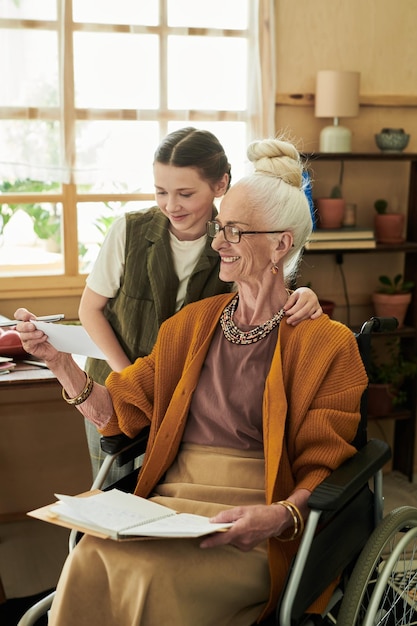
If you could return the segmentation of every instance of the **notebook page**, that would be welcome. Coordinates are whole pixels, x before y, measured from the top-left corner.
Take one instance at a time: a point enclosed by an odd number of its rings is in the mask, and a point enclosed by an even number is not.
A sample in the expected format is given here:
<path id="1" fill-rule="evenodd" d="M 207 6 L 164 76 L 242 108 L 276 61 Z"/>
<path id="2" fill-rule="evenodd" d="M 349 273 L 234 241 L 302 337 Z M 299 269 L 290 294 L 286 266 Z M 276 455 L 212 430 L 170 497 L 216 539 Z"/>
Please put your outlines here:
<path id="1" fill-rule="evenodd" d="M 59 516 L 70 520 L 92 524 L 98 528 L 118 532 L 134 526 L 139 526 L 148 522 L 168 516 L 175 516 L 176 512 L 169 508 L 140 497 L 114 489 L 109 491 L 82 498 L 59 494 L 55 494 L 60 501 L 50 509 Z"/>
<path id="2" fill-rule="evenodd" d="M 149 523 L 148 524 L 130 528 L 122 532 L 123 537 L 134 536 L 176 538 L 187 538 L 198 537 L 220 531 L 226 530 L 232 526 L 232 523 L 211 523 L 207 517 L 194 514 L 180 513 L 173 516 L 166 517 Z"/>

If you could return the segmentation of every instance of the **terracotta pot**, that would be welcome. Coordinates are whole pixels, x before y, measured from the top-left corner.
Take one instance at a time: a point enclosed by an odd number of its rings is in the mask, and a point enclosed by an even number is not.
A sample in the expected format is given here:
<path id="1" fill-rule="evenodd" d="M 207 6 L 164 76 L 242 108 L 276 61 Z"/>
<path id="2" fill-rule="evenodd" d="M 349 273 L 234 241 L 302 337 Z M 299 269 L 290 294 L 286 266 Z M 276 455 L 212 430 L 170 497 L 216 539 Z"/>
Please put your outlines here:
<path id="1" fill-rule="evenodd" d="M 403 326 L 406 313 L 412 297 L 412 293 L 396 294 L 390 294 L 373 292 L 372 296 L 372 300 L 376 316 L 381 317 L 396 317 L 398 321 L 398 326 L 399 328 Z"/>
<path id="2" fill-rule="evenodd" d="M 378 384 L 370 383 L 368 387 L 368 411 L 369 415 L 376 416 L 386 415 L 391 413 L 393 409 L 393 400 L 394 398 L 390 384 Z"/>
<path id="3" fill-rule="evenodd" d="M 345 208 L 345 200 L 340 198 L 318 198 L 316 202 L 318 217 L 318 224 L 319 228 L 327 229 L 340 228 L 342 227 L 343 223 Z"/>
<path id="4" fill-rule="evenodd" d="M 380 243 L 395 244 L 403 243 L 405 241 L 404 232 L 405 215 L 398 213 L 388 213 L 384 214 L 376 214 L 374 217 L 375 240 Z"/>
<path id="5" fill-rule="evenodd" d="M 324 314 L 327 314 L 332 320 L 335 307 L 335 302 L 327 300 L 321 300 L 320 298 L 319 302 L 322 308 Z"/>

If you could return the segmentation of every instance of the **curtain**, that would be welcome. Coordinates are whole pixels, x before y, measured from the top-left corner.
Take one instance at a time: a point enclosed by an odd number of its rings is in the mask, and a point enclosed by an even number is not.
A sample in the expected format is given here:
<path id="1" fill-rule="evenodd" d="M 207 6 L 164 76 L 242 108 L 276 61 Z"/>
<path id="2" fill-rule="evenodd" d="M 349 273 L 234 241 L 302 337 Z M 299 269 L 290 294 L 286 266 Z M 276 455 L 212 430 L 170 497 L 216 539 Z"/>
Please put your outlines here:
<path id="1" fill-rule="evenodd" d="M 253 53 L 256 61 L 249 70 L 252 74 L 251 81 L 253 98 L 251 103 L 253 108 L 251 131 L 253 139 L 274 137 L 276 132 L 275 125 L 275 98 L 276 86 L 275 39 L 274 0 L 257 0 L 253 5 L 254 14 L 252 18 L 256 26 L 253 41 Z"/>

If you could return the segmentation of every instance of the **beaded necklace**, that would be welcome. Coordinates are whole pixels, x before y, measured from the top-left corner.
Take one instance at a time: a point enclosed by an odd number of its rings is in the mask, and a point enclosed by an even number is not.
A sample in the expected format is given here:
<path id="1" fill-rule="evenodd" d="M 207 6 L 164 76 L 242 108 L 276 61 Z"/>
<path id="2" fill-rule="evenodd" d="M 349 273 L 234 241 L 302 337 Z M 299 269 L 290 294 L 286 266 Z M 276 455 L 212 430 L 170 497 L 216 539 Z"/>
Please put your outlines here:
<path id="1" fill-rule="evenodd" d="M 248 331 L 242 331 L 236 326 L 233 320 L 233 316 L 237 307 L 238 301 L 238 294 L 233 299 L 224 309 L 220 318 L 220 322 L 225 338 L 230 342 L 234 344 L 239 344 L 246 345 L 254 343 L 266 337 L 280 322 L 284 315 L 284 310 L 283 308 L 270 319 L 263 324 L 256 327 Z"/>

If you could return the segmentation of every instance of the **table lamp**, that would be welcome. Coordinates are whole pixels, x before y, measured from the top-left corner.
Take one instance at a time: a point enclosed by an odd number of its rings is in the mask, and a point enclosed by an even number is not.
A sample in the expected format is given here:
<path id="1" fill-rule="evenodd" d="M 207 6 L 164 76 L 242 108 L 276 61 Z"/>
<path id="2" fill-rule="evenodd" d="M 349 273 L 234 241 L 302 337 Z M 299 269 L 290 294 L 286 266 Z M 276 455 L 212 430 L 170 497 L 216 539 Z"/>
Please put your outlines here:
<path id="1" fill-rule="evenodd" d="M 315 117 L 333 118 L 333 125 L 323 128 L 320 135 L 320 152 L 351 152 L 351 131 L 339 124 L 339 118 L 357 116 L 359 111 L 359 91 L 360 73 L 353 71 L 323 70 L 317 73 L 315 101 Z"/>

